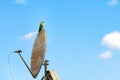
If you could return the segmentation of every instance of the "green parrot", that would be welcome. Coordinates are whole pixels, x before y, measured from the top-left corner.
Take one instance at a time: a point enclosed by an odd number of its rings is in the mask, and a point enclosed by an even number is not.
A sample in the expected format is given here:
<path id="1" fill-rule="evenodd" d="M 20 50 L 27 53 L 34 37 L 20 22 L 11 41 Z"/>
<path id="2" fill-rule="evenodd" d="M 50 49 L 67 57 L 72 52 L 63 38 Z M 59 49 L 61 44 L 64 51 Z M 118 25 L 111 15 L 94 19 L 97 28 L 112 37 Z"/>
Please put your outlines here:
<path id="1" fill-rule="evenodd" d="M 44 21 L 43 20 L 40 24 L 39 29 L 38 33 L 39 32 L 43 29 L 44 25 Z"/>

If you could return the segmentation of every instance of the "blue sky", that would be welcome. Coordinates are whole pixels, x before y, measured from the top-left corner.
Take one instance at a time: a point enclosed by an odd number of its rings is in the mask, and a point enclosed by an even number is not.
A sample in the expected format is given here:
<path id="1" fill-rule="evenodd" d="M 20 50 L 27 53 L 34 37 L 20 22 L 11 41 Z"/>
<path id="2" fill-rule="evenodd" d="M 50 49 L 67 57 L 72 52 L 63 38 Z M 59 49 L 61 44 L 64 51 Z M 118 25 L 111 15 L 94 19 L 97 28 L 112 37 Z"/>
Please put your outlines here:
<path id="1" fill-rule="evenodd" d="M 0 0 L 0 36 L 1 34 L 0 43 L 0 62 L 1 66 L 0 71 L 0 80 L 12 80 L 10 74 L 8 63 L 8 53 L 10 56 L 10 62 L 13 75 L 15 80 L 34 80 L 21 60 L 17 54 L 10 54 L 13 50 L 22 49 L 23 51 L 22 55 L 30 67 L 30 61 L 32 48 L 36 33 L 38 30 L 40 22 L 43 20 L 45 21 L 45 27 L 47 34 L 47 47 L 46 54 L 45 58 L 51 61 L 48 67 L 49 70 L 54 69 L 56 70 L 61 80 L 120 80 L 120 21 L 120 0 L 57 0 L 59 1 L 53 0 Z M 43 75 L 43 66 L 39 75 L 36 80 L 40 80 Z"/>

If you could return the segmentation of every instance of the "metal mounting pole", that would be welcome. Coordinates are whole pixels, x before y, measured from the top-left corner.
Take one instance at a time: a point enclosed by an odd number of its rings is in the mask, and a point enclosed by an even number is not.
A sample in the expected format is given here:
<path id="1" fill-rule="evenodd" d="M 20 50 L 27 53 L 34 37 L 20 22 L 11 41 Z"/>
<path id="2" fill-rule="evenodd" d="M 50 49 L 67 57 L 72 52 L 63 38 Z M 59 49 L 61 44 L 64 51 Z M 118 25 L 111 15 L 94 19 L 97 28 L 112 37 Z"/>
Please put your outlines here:
<path id="1" fill-rule="evenodd" d="M 44 70 L 45 76 L 47 76 L 47 65 L 49 65 L 48 62 L 50 61 L 46 60 L 45 59 L 43 66 L 44 64 L 45 72 Z"/>
<path id="2" fill-rule="evenodd" d="M 50 80 L 47 78 L 49 78 L 48 74 L 47 65 L 49 65 L 48 62 L 50 61 L 46 60 L 45 60 L 43 64 L 44 66 L 44 77 L 40 80 Z"/>

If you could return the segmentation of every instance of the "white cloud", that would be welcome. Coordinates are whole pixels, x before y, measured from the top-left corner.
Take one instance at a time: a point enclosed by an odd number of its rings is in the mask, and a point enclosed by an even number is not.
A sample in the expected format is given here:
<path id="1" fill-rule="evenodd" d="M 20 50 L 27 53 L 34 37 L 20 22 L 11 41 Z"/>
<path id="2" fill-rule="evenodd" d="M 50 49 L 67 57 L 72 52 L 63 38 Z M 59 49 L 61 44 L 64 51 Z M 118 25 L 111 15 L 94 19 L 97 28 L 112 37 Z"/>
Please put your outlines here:
<path id="1" fill-rule="evenodd" d="M 98 56 L 100 60 L 101 59 L 107 59 L 112 58 L 112 53 L 109 51 L 105 51 L 107 52 L 102 53 Z"/>
<path id="2" fill-rule="evenodd" d="M 20 4 L 25 5 L 26 4 L 26 0 L 14 0 L 13 3 L 16 4 Z"/>
<path id="3" fill-rule="evenodd" d="M 107 4 L 111 6 L 114 6 L 119 4 L 119 0 L 109 0 Z"/>
<path id="4" fill-rule="evenodd" d="M 21 37 L 20 38 L 20 39 L 25 40 L 30 40 L 36 36 L 37 32 L 30 32 L 26 34 Z"/>
<path id="5" fill-rule="evenodd" d="M 108 34 L 105 35 L 102 40 L 102 44 L 110 48 L 117 49 L 119 49 L 120 51 L 120 32 L 116 31 L 112 32 Z"/>

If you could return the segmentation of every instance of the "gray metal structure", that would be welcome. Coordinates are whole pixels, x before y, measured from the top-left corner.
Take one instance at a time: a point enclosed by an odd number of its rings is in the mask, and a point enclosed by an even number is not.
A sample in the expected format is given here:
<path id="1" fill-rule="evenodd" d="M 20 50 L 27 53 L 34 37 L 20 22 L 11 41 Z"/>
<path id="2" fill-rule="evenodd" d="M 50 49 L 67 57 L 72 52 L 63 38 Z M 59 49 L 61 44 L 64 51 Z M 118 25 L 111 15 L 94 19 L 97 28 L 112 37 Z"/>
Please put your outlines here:
<path id="1" fill-rule="evenodd" d="M 47 65 L 49 65 L 48 62 L 50 61 L 46 60 L 45 60 L 43 64 L 44 66 L 44 75 L 41 80 L 53 80 L 50 74 L 50 71 L 47 70 Z M 34 76 L 32 72 L 27 64 L 21 54 L 22 52 L 22 50 L 16 50 L 18 51 L 14 51 L 14 52 L 19 54 L 20 57 L 29 71 L 33 77 L 34 79 Z"/>

